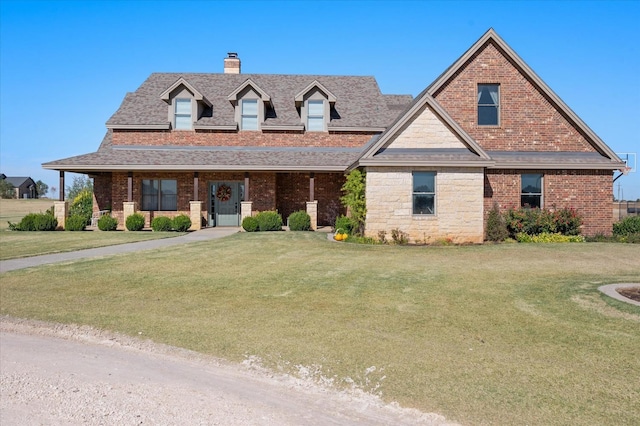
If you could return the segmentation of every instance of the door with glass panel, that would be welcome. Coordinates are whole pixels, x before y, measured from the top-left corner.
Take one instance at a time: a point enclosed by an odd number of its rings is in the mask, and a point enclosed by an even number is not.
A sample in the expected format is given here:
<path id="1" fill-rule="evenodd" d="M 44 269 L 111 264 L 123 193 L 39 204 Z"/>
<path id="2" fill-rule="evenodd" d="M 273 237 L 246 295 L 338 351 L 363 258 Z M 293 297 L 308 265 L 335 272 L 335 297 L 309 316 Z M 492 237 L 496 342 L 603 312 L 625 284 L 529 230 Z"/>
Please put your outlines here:
<path id="1" fill-rule="evenodd" d="M 243 198 L 244 184 L 240 182 L 227 182 L 222 181 L 218 182 L 211 182 L 209 185 L 209 226 L 240 226 L 241 202 Z"/>

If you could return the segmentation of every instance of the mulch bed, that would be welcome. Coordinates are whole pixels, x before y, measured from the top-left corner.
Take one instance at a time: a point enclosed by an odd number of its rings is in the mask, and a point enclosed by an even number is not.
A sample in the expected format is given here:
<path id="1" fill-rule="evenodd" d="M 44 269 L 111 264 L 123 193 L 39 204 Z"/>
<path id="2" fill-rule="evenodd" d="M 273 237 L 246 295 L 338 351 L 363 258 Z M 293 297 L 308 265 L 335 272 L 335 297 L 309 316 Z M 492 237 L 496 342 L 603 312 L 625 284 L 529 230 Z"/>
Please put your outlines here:
<path id="1" fill-rule="evenodd" d="M 619 288 L 615 290 L 621 295 L 627 298 L 631 299 L 635 301 L 640 302 L 640 286 L 636 287 Z"/>

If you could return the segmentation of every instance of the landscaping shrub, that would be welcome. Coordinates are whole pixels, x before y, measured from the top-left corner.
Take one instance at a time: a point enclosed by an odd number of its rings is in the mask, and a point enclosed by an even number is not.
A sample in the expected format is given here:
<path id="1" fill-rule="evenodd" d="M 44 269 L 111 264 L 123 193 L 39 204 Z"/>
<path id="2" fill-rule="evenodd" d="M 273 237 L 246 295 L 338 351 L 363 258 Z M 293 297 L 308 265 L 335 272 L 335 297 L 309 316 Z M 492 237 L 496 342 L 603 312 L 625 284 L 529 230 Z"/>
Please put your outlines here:
<path id="1" fill-rule="evenodd" d="M 275 211 L 264 211 L 257 214 L 256 218 L 258 222 L 260 232 L 261 231 L 278 231 L 282 230 L 282 218 L 280 214 Z"/>
<path id="2" fill-rule="evenodd" d="M 289 229 L 292 231 L 311 231 L 311 219 L 309 215 L 306 211 L 301 210 L 295 212 L 290 215 L 288 219 Z"/>
<path id="3" fill-rule="evenodd" d="M 167 232 L 172 230 L 172 222 L 171 218 L 164 216 L 158 216 L 153 219 L 151 223 L 151 227 L 153 231 L 158 232 Z"/>
<path id="4" fill-rule="evenodd" d="M 117 218 L 112 217 L 108 214 L 106 214 L 101 216 L 98 220 L 97 225 L 98 223 L 98 229 L 102 231 L 116 231 L 118 222 Z"/>
<path id="5" fill-rule="evenodd" d="M 565 235 L 580 235 L 580 227 L 583 223 L 582 218 L 573 208 L 563 208 L 553 212 L 553 220 L 555 224 L 555 232 Z"/>
<path id="6" fill-rule="evenodd" d="M 408 238 L 406 233 L 398 229 L 392 229 L 391 231 L 391 235 L 393 243 L 399 245 L 406 245 L 408 242 Z"/>
<path id="7" fill-rule="evenodd" d="M 74 198 L 69 209 L 69 213 L 70 217 L 79 216 L 83 218 L 84 222 L 84 226 L 90 225 L 93 212 L 93 195 L 92 191 L 88 189 L 84 189 Z M 65 226 L 66 229 L 66 223 Z"/>
<path id="8" fill-rule="evenodd" d="M 86 219 L 83 215 L 75 214 L 67 218 L 65 222 L 65 231 L 84 231 L 86 224 Z"/>
<path id="9" fill-rule="evenodd" d="M 363 236 L 366 216 L 366 200 L 365 196 L 366 190 L 366 173 L 357 169 L 352 171 L 348 174 L 345 182 L 341 189 L 344 194 L 340 199 L 343 206 L 347 207 L 351 218 L 354 224 L 349 234 L 356 233 Z"/>
<path id="10" fill-rule="evenodd" d="M 626 236 L 634 234 L 640 234 L 640 216 L 629 216 L 624 219 L 618 222 L 613 224 L 613 234 L 616 236 Z"/>
<path id="11" fill-rule="evenodd" d="M 546 209 L 531 209 L 522 208 L 518 209 L 510 209 L 503 215 L 510 238 L 516 238 L 517 234 L 522 233 L 530 235 L 538 235 L 544 233 L 554 234 L 559 233 L 566 235 L 579 235 L 579 228 L 582 223 L 582 218 L 572 209 L 560 209 L 553 212 Z"/>
<path id="12" fill-rule="evenodd" d="M 251 216 L 248 216 L 243 219 L 242 224 L 242 228 L 247 232 L 255 232 L 259 230 L 259 226 L 258 222 L 256 218 Z"/>
<path id="13" fill-rule="evenodd" d="M 352 218 L 342 215 L 336 219 L 335 225 L 335 229 L 342 229 L 344 233 L 352 235 L 354 230 L 357 226 L 356 222 Z"/>
<path id="14" fill-rule="evenodd" d="M 499 242 L 503 241 L 508 237 L 509 233 L 503 217 L 500 213 L 497 203 L 494 203 L 493 207 L 489 212 L 487 220 L 487 226 L 485 238 L 488 241 Z"/>
<path id="15" fill-rule="evenodd" d="M 175 231 L 180 232 L 184 232 L 188 231 L 192 224 L 190 217 L 184 214 L 182 214 L 175 217 L 172 222 L 172 226 Z"/>
<path id="16" fill-rule="evenodd" d="M 140 214 L 139 213 L 135 213 L 126 218 L 126 222 L 125 223 L 127 230 L 132 231 L 139 231 L 143 229 L 144 227 L 145 221 L 144 217 Z"/>
<path id="17" fill-rule="evenodd" d="M 525 233 L 520 233 L 516 235 L 516 241 L 523 243 L 556 243 L 579 242 L 585 242 L 585 238 L 583 236 L 575 235 L 564 235 L 560 233 L 549 233 L 545 232 L 537 235 L 529 235 Z"/>
<path id="18" fill-rule="evenodd" d="M 54 231 L 58 226 L 57 220 L 54 216 L 47 213 L 30 213 L 23 217 L 18 224 L 9 223 L 9 229 L 15 231 Z"/>

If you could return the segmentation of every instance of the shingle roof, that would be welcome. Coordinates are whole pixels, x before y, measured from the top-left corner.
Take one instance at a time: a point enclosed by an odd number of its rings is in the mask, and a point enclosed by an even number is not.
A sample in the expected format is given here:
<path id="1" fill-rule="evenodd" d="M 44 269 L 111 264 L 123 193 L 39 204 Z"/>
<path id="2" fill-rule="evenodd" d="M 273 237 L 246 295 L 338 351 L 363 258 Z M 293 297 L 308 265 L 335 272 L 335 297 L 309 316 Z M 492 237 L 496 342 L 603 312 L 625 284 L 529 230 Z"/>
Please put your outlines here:
<path id="1" fill-rule="evenodd" d="M 610 159 L 597 152 L 542 152 L 520 151 L 487 151 L 487 153 L 495 162 L 495 168 L 507 168 L 530 169 L 546 168 L 551 169 L 614 169 L 618 167 L 618 161 L 614 159 Z"/>
<path id="2" fill-rule="evenodd" d="M 4 180 L 12 185 L 17 188 L 21 186 L 25 183 L 30 180 L 32 181 L 33 180 L 29 177 L 7 177 L 5 176 Z"/>
<path id="3" fill-rule="evenodd" d="M 328 128 L 384 128 L 397 116 L 399 107 L 404 106 L 412 100 L 410 95 L 382 95 L 374 77 L 364 76 L 336 76 L 245 74 L 154 73 L 134 92 L 126 95 L 119 109 L 107 122 L 108 127 L 140 125 L 168 125 L 167 103 L 161 99 L 161 95 L 181 77 L 213 104 L 211 117 L 202 117 L 196 122 L 196 126 L 235 126 L 234 108 L 227 97 L 249 79 L 257 85 L 269 95 L 275 112 L 275 116 L 266 118 L 265 124 L 296 126 L 301 124 L 300 116 L 295 104 L 295 95 L 316 80 L 336 97 L 335 110 Z"/>

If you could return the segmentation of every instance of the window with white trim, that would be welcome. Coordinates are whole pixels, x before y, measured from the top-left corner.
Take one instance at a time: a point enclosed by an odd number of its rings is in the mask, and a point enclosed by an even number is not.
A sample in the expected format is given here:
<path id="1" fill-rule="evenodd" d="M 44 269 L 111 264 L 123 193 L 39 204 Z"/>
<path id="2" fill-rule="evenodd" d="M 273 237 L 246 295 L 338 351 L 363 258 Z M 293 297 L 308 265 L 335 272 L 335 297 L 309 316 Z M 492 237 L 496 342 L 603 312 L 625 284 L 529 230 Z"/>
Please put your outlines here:
<path id="1" fill-rule="evenodd" d="M 413 211 L 413 215 L 435 215 L 435 198 L 436 194 L 435 187 L 435 172 L 413 172 L 413 191 L 412 195 Z"/>
<path id="2" fill-rule="evenodd" d="M 521 207 L 530 208 L 542 208 L 543 204 L 543 174 L 521 174 Z"/>
<path id="3" fill-rule="evenodd" d="M 177 98 L 175 100 L 175 112 L 174 129 L 181 130 L 191 130 L 193 121 L 191 113 L 192 115 L 191 99 Z"/>
<path id="4" fill-rule="evenodd" d="M 177 180 L 173 179 L 164 179 L 160 180 L 156 179 L 142 179 L 142 197 L 141 210 L 146 211 L 177 211 Z"/>
<path id="5" fill-rule="evenodd" d="M 307 100 L 307 122 L 306 131 L 324 131 L 325 124 L 324 111 L 324 100 Z"/>
<path id="6" fill-rule="evenodd" d="M 241 101 L 241 130 L 258 130 L 258 99 L 245 99 Z"/>
<path id="7" fill-rule="evenodd" d="M 496 126 L 499 125 L 499 117 L 500 93 L 498 84 L 478 84 L 477 103 L 478 121 L 478 125 Z"/>

